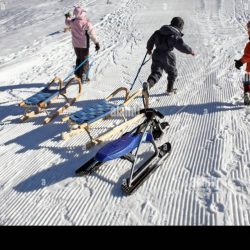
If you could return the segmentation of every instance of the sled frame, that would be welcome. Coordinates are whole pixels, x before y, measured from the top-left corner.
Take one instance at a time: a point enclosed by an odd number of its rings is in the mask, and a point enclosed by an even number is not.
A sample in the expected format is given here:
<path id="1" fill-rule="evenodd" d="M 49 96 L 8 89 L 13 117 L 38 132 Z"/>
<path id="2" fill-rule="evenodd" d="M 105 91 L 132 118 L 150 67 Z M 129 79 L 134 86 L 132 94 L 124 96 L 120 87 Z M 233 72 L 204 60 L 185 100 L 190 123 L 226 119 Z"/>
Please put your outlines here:
<path id="1" fill-rule="evenodd" d="M 25 108 L 24 114 L 21 118 L 21 122 L 24 122 L 34 117 L 38 114 L 45 112 L 47 116 L 44 120 L 44 124 L 48 124 L 49 123 L 58 116 L 75 103 L 80 97 L 83 91 L 82 84 L 80 79 L 76 77 L 71 78 L 68 82 L 64 85 L 63 81 L 58 77 L 56 77 L 49 83 L 48 83 L 46 88 L 49 89 L 55 84 L 58 84 L 58 91 L 54 97 L 48 101 L 44 100 L 37 104 L 28 104 L 24 101 L 23 101 L 18 105 L 21 107 Z M 54 101 L 60 97 L 61 95 L 65 100 L 65 104 L 50 114 L 47 109 L 53 102 Z M 77 84 L 79 88 L 74 98 L 68 98 L 66 94 L 67 90 L 67 88 L 74 84 Z"/>
<path id="2" fill-rule="evenodd" d="M 124 119 L 124 123 L 121 124 L 114 128 L 112 128 L 96 138 L 91 137 L 91 129 L 94 128 L 103 121 L 108 119 L 112 116 L 111 115 L 110 113 L 106 113 L 108 114 L 101 117 L 101 118 L 90 124 L 86 123 L 79 125 L 71 120 L 70 121 L 70 116 L 65 117 L 62 121 L 69 121 L 70 131 L 68 132 L 63 133 L 62 136 L 63 140 L 67 140 L 80 133 L 85 132 L 89 135 L 90 142 L 86 144 L 86 147 L 89 148 L 93 146 L 109 140 L 111 137 L 122 132 L 127 128 L 132 125 L 136 123 L 143 118 L 143 115 L 137 115 L 133 118 L 129 120 L 127 120 L 124 116 L 124 108 L 130 104 L 133 100 L 139 96 L 141 96 L 142 91 L 141 89 L 129 96 L 129 92 L 127 88 L 120 88 L 116 90 L 104 100 L 108 102 L 118 94 L 122 92 L 124 92 L 124 101 L 120 106 L 119 104 L 115 110 L 116 113 L 122 115 L 120 116 Z M 76 126 L 78 127 L 73 129 L 72 128 Z"/>

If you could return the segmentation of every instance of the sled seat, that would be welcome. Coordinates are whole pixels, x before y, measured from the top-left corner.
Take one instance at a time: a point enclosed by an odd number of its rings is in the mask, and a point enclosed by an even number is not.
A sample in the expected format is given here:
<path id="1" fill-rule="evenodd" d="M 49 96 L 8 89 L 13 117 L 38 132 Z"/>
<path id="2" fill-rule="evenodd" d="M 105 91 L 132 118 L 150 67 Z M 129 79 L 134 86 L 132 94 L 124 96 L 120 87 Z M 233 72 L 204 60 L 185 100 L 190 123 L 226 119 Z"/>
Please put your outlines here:
<path id="1" fill-rule="evenodd" d="M 101 100 L 96 104 L 91 105 L 87 107 L 82 110 L 70 115 L 70 120 L 79 125 L 86 124 L 90 124 L 105 117 L 122 108 L 123 105 L 117 105 L 110 103 L 105 100 Z"/>
<path id="2" fill-rule="evenodd" d="M 52 99 L 60 94 L 59 90 L 51 90 L 46 87 L 42 90 L 34 95 L 30 97 L 24 101 L 25 105 L 29 106 L 33 106 L 38 105 L 43 102 L 43 103 L 47 103 L 52 100 Z"/>
<path id="3" fill-rule="evenodd" d="M 139 145 L 141 138 L 142 134 L 138 134 L 134 135 L 130 133 L 127 133 L 120 138 L 108 145 L 103 147 L 97 154 L 95 158 L 95 160 L 99 161 L 100 162 L 105 162 L 116 159 L 120 158 L 129 154 L 136 149 Z"/>

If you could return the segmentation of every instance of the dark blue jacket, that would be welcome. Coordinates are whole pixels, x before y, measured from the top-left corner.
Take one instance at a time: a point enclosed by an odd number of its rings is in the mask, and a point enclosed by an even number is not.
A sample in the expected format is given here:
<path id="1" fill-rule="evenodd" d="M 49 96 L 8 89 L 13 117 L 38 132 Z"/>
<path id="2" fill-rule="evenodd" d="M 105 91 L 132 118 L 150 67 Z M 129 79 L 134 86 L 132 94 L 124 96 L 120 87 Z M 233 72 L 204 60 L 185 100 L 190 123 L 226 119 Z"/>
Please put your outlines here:
<path id="1" fill-rule="evenodd" d="M 188 54 L 192 54 L 192 50 L 183 40 L 183 34 L 177 29 L 171 26 L 167 25 L 166 25 L 161 28 L 161 29 L 156 31 L 150 38 L 148 41 L 147 46 L 147 50 L 152 51 L 155 45 L 157 53 L 158 55 L 162 54 L 163 56 L 168 53 L 174 50 L 174 48 L 175 48 L 181 52 L 184 53 Z"/>

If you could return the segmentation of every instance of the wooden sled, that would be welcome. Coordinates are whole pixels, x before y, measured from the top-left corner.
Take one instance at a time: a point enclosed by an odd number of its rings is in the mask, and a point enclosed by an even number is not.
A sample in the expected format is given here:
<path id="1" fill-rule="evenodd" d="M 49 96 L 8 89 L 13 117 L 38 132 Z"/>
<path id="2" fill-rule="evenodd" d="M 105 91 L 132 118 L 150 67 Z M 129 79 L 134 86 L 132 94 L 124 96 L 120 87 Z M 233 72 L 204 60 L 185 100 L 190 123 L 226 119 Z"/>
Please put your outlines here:
<path id="1" fill-rule="evenodd" d="M 79 78 L 75 77 L 71 79 L 64 85 L 63 81 L 59 77 L 55 77 L 44 89 L 27 99 L 18 104 L 19 106 L 25 108 L 24 114 L 21 118 L 22 123 L 23 122 L 33 117 L 42 112 L 44 112 L 47 114 L 47 118 L 44 120 L 44 124 L 48 124 L 50 122 L 59 115 L 76 102 L 80 97 L 82 93 L 82 84 Z M 64 97 L 66 103 L 61 107 L 54 112 L 50 114 L 47 109 L 53 102 L 61 96 Z M 66 94 L 69 87 L 74 84 L 78 85 L 78 90 L 75 97 L 69 99 Z"/>
<path id="2" fill-rule="evenodd" d="M 70 131 L 62 134 L 62 139 L 66 140 L 80 133 L 85 132 L 87 133 L 90 139 L 90 143 L 87 144 L 87 148 L 100 143 L 106 141 L 114 135 L 120 133 L 128 127 L 136 123 L 143 118 L 143 115 L 138 115 L 132 119 L 126 120 L 124 114 L 124 110 L 134 99 L 142 94 L 142 90 L 139 90 L 130 96 L 128 89 L 124 88 L 119 88 L 109 96 L 105 99 L 100 101 L 92 106 L 89 106 L 71 115 L 64 118 L 63 119 L 64 122 L 69 121 Z M 122 124 L 106 132 L 102 135 L 97 138 L 92 138 L 90 130 L 103 121 L 111 117 L 113 113 L 114 114 L 120 114 L 124 120 Z M 117 94 L 123 92 L 124 92 L 124 101 L 122 104 L 118 105 L 113 104 L 111 101 Z"/>

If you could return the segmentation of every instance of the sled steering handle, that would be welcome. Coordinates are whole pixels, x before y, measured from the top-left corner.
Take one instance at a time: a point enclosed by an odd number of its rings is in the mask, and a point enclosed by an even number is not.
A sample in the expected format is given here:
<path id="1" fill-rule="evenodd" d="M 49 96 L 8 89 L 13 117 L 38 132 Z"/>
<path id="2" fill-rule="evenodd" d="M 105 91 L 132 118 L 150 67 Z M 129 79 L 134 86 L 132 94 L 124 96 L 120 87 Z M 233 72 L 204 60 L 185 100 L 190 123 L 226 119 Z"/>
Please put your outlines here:
<path id="1" fill-rule="evenodd" d="M 148 119 L 152 119 L 156 116 L 160 118 L 161 119 L 165 118 L 164 117 L 164 115 L 160 112 L 158 110 L 152 109 L 144 109 L 140 111 L 140 114 L 145 114 Z"/>

